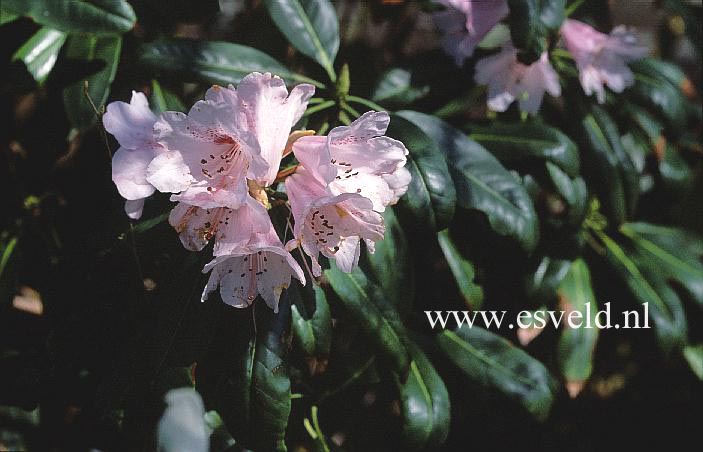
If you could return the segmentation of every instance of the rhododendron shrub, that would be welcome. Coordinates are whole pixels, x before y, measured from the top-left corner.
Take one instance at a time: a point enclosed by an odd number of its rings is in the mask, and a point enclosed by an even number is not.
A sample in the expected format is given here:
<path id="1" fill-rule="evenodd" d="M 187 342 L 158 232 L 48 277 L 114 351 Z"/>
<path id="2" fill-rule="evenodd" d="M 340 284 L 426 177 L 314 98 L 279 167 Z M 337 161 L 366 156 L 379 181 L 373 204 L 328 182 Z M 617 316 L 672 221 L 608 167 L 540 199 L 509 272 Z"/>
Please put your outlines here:
<path id="1" fill-rule="evenodd" d="M 641 2 L 558 0 L 178 0 L 3 0 L 0 4 L 0 42 L 6 59 L 0 99 L 7 115 L 0 150 L 0 450 L 281 451 L 647 450 L 664 439 L 672 450 L 686 449 L 697 440 L 703 357 L 703 213 L 701 199 L 700 5 L 689 1 Z"/>

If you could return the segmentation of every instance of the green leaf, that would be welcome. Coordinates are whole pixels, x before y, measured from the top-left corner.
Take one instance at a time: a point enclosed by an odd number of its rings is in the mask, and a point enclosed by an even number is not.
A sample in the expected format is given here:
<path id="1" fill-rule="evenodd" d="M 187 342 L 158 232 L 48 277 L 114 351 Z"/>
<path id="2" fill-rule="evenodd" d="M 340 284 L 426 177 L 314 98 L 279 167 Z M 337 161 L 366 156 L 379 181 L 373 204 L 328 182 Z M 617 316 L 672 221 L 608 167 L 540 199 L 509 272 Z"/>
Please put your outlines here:
<path id="1" fill-rule="evenodd" d="M 548 174 L 553 185 L 557 192 L 568 205 L 567 219 L 569 224 L 574 225 L 581 224 L 586 214 L 588 198 L 588 189 L 584 180 L 580 177 L 573 178 L 568 175 L 557 166 L 547 161 L 546 166 Z"/>
<path id="2" fill-rule="evenodd" d="M 445 330 L 436 337 L 441 351 L 459 368 L 465 378 L 473 383 L 500 393 L 519 404 L 540 421 L 544 421 L 549 413 L 559 384 L 541 363 L 503 338 L 482 328 L 463 326 L 455 330 Z"/>
<path id="3" fill-rule="evenodd" d="M 3 8 L 1 4 L 0 7 L 0 25 L 2 25 L 6 23 L 8 23 L 17 19 L 17 15 L 12 13 L 11 13 Z"/>
<path id="4" fill-rule="evenodd" d="M 685 195 L 689 190 L 693 181 L 694 172 L 675 147 L 666 141 L 664 145 L 661 149 L 661 153 L 657 155 L 659 176 L 661 176 L 662 184 L 665 189 L 679 195 Z"/>
<path id="5" fill-rule="evenodd" d="M 331 80 L 335 81 L 335 75 L 333 65 L 340 44 L 339 27 L 335 9 L 329 0 L 265 0 L 265 4 L 273 21 L 294 47 L 304 54 L 318 62 L 327 72 Z"/>
<path id="6" fill-rule="evenodd" d="M 318 286 L 313 284 L 303 287 L 295 280 L 288 290 L 291 294 L 292 304 L 292 326 L 293 338 L 295 346 L 300 349 L 306 358 L 311 376 L 325 370 L 329 358 L 332 336 L 332 320 L 330 310 L 323 290 Z"/>
<path id="7" fill-rule="evenodd" d="M 527 252 L 533 250 L 537 243 L 539 234 L 538 221 L 530 196 L 517 178 L 502 166 L 498 160 L 480 145 L 470 139 L 461 132 L 438 118 L 413 111 L 400 111 L 399 115 L 411 121 L 427 134 L 441 151 L 445 154 L 456 189 L 458 205 L 466 209 L 476 210 L 485 213 L 492 227 L 498 234 L 508 236 L 517 240 Z"/>
<path id="8" fill-rule="evenodd" d="M 104 61 L 104 67 L 97 72 L 65 88 L 63 92 L 64 104 L 68 118 L 74 128 L 82 130 L 92 126 L 98 119 L 91 103 L 91 99 L 98 110 L 104 105 L 108 98 L 120 58 L 120 54 L 122 43 L 121 37 L 110 36 L 78 35 L 70 35 L 67 41 L 65 55 L 68 58 L 86 61 Z M 90 99 L 86 98 L 85 80 L 88 84 L 87 93 Z"/>
<path id="9" fill-rule="evenodd" d="M 703 344 L 696 345 L 689 345 L 684 348 L 683 353 L 684 358 L 685 358 L 694 374 L 701 380 L 703 381 Z"/>
<path id="10" fill-rule="evenodd" d="M 663 61 L 651 58 L 646 58 L 630 64 L 636 83 L 626 92 L 633 100 L 654 111 L 677 133 L 681 132 L 685 129 L 687 120 L 687 102 L 681 90 L 683 84 L 686 79 L 682 72 L 674 66 Z"/>
<path id="11" fill-rule="evenodd" d="M 471 128 L 470 138 L 481 144 L 486 148 L 503 163 L 509 166 L 511 162 L 519 162 L 527 159 L 547 161 L 556 165 L 571 177 L 576 177 L 579 173 L 579 158 L 577 146 L 563 133 L 557 129 L 544 124 L 532 122 L 504 123 L 495 122 L 486 127 L 475 126 Z"/>
<path id="12" fill-rule="evenodd" d="M 426 225 L 434 230 L 440 230 L 446 228 L 454 215 L 456 199 L 456 194 L 453 181 L 448 169 L 447 162 L 435 143 L 416 125 L 399 115 L 392 115 L 387 135 L 402 141 L 408 149 L 410 154 L 406 166 L 412 175 L 412 179 L 406 195 L 401 198 L 401 206 L 412 214 L 418 225 Z"/>
<path id="13" fill-rule="evenodd" d="M 18 15 L 31 17 L 35 22 L 64 32 L 104 34 L 119 34 L 124 33 L 132 29 L 136 21 L 136 16 L 130 4 L 124 0 L 75 0 L 67 1 L 45 0 L 3 0 L 2 5 L 3 9 Z"/>
<path id="14" fill-rule="evenodd" d="M 510 26 L 512 42 L 519 50 L 518 59 L 525 64 L 530 64 L 538 60 L 547 47 L 549 34 L 559 28 L 565 17 L 565 0 L 508 0 L 510 11 L 508 21 Z"/>
<path id="15" fill-rule="evenodd" d="M 66 39 L 66 33 L 46 27 L 42 27 L 24 44 L 16 51 L 12 58 L 13 61 L 20 60 L 26 65 L 27 69 L 36 81 L 40 84 L 44 82 L 53 68 L 58 57 L 59 52 Z"/>
<path id="16" fill-rule="evenodd" d="M 294 74 L 279 62 L 265 53 L 253 48 L 233 43 L 217 41 L 198 41 L 186 39 L 161 40 L 143 44 L 138 50 L 138 61 L 141 66 L 153 73 L 162 73 L 176 76 L 186 81 L 225 85 L 239 83 L 243 77 L 252 72 L 269 72 L 283 78 L 287 83 L 298 82 L 311 83 L 318 87 L 324 87 L 320 83 L 298 74 Z"/>
<path id="17" fill-rule="evenodd" d="M 647 223 L 629 223 L 621 225 L 620 232 L 632 240 L 639 253 L 644 257 L 643 261 L 654 270 L 672 280 L 677 281 L 686 289 L 699 306 L 703 307 L 703 264 L 701 260 L 703 256 L 703 240 L 692 233 L 682 229 L 652 225 Z"/>
<path id="18" fill-rule="evenodd" d="M 361 328 L 367 337 L 384 357 L 386 363 L 398 374 L 404 375 L 408 369 L 409 361 L 408 353 L 405 348 L 406 332 L 399 315 L 393 305 L 389 302 L 380 288 L 369 280 L 359 268 L 350 273 L 341 272 L 331 261 L 331 268 L 325 271 L 325 275 L 329 281 L 330 285 L 341 301 L 346 311 Z"/>
<path id="19" fill-rule="evenodd" d="M 409 350 L 413 359 L 410 364 L 410 371 L 406 382 L 402 384 L 396 376 L 396 381 L 400 394 L 402 423 L 401 432 L 402 441 L 407 448 L 413 450 L 437 450 L 444 442 L 448 434 L 450 423 L 450 402 L 447 390 L 441 378 L 423 352 L 415 344 L 409 344 Z"/>
<path id="20" fill-rule="evenodd" d="M 473 310 L 480 309 L 483 302 L 483 289 L 474 282 L 475 274 L 475 270 L 473 264 L 462 256 L 450 236 L 448 230 L 437 233 L 438 242 L 458 287 L 460 292 L 469 308 Z"/>
<path id="21" fill-rule="evenodd" d="M 161 87 L 160 83 L 157 80 L 153 79 L 151 84 L 152 88 L 152 93 L 150 101 L 150 104 L 155 113 L 159 114 L 165 111 L 171 111 L 186 112 L 187 110 L 185 106 L 176 94 Z"/>
<path id="22" fill-rule="evenodd" d="M 407 314 L 412 306 L 414 295 L 414 268 L 411 262 L 411 256 L 406 236 L 392 208 L 388 207 L 383 214 L 385 229 L 384 239 L 376 243 L 374 254 L 366 253 L 361 265 L 365 272 L 373 278 L 401 314 Z"/>
<path id="23" fill-rule="evenodd" d="M 556 300 L 558 287 L 566 276 L 571 264 L 568 260 L 556 258 L 544 255 L 534 269 L 528 272 L 526 280 L 526 292 L 530 301 L 545 305 L 553 306 L 553 302 Z"/>
<path id="24" fill-rule="evenodd" d="M 196 385 L 205 398 L 208 406 L 217 410 L 235 439 L 241 445 L 259 451 L 285 451 L 285 433 L 291 408 L 290 380 L 286 359 L 291 317 L 290 301 L 285 290 L 279 304 L 279 312 L 275 314 L 258 300 L 257 305 L 236 317 L 236 324 L 226 325 L 227 329 L 237 328 L 232 337 L 225 335 L 232 342 L 222 345 L 222 355 L 212 357 L 213 362 L 203 361 L 203 369 L 195 368 L 203 374 L 196 376 Z M 209 366 L 217 367 L 218 363 L 222 368 L 211 375 Z M 251 309 L 255 310 L 255 325 L 252 319 Z M 219 336 L 216 341 L 224 338 Z M 215 385 L 209 385 L 214 380 Z"/>
<path id="25" fill-rule="evenodd" d="M 623 148 L 616 125 L 607 113 L 597 106 L 592 106 L 590 111 L 583 116 L 577 126 L 580 140 L 586 179 L 594 189 L 601 203 L 603 211 L 607 218 L 615 224 L 622 224 L 634 208 L 639 192 L 639 176 L 635 167 L 629 156 Z"/>
<path id="26" fill-rule="evenodd" d="M 607 264 L 628 288 L 637 301 L 643 304 L 647 303 L 649 315 L 660 347 L 665 353 L 682 346 L 686 343 L 687 329 L 687 322 L 681 301 L 676 293 L 662 276 L 659 269 L 649 267 L 642 262 L 630 247 L 626 248 L 612 239 L 602 232 L 596 232 L 605 247 L 605 256 Z"/>
<path id="27" fill-rule="evenodd" d="M 429 86 L 416 87 L 412 85 L 412 76 L 411 72 L 405 69 L 397 68 L 393 68 L 383 74 L 374 89 L 372 96 L 372 100 L 385 105 L 402 106 L 406 106 L 425 96 L 429 91 Z"/>
<path id="28" fill-rule="evenodd" d="M 567 388 L 572 398 L 578 393 L 591 375 L 593 367 L 593 355 L 598 335 L 598 329 L 595 325 L 595 317 L 598 309 L 591 283 L 590 271 L 584 259 L 578 259 L 571 264 L 566 276 L 559 287 L 560 308 L 566 313 L 563 318 L 568 319 L 572 312 L 580 312 L 580 317 L 574 316 L 574 323 L 582 322 L 582 326 L 578 328 L 573 328 L 566 322 L 560 335 L 558 344 L 557 357 L 561 373 L 566 381 Z M 585 327 L 588 315 L 591 328 Z"/>

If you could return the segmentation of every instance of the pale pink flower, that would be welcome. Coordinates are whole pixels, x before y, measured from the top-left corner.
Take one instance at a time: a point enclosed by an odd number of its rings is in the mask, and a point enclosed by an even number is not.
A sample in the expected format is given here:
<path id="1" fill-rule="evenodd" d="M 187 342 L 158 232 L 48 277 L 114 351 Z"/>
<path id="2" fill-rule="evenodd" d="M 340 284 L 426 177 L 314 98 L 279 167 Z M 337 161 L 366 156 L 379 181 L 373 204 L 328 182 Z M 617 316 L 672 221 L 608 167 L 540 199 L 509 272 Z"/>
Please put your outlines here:
<path id="1" fill-rule="evenodd" d="M 615 27 L 609 35 L 599 32 L 589 25 L 573 19 L 567 19 L 563 24 L 560 31 L 566 47 L 575 59 L 579 72 L 579 78 L 584 92 L 588 95 L 595 93 L 599 103 L 603 103 L 605 99 L 604 84 L 615 92 L 621 92 L 627 87 L 634 83 L 634 76 L 627 63 L 644 57 L 649 52 L 647 48 L 638 44 L 636 37 L 623 26 Z"/>
<path id="2" fill-rule="evenodd" d="M 229 207 L 235 210 L 245 202 L 248 193 L 247 178 L 263 186 L 269 185 L 274 181 L 291 128 L 302 115 L 315 88 L 311 85 L 301 84 L 292 89 L 290 95 L 281 79 L 270 74 L 252 73 L 245 77 L 236 89 L 215 86 L 208 90 L 204 100 L 196 103 L 187 114 L 168 112 L 164 113 L 154 126 L 156 140 L 169 151 L 159 155 L 148 165 L 147 178 L 159 191 L 177 193 L 170 199 L 205 208 Z"/>
<path id="3" fill-rule="evenodd" d="M 154 193 L 155 189 L 146 179 L 147 167 L 154 157 L 163 150 L 162 146 L 155 141 L 153 134 L 153 126 L 157 119 L 149 108 L 148 101 L 143 93 L 133 91 L 130 103 L 118 101 L 109 104 L 103 118 L 103 125 L 108 132 L 115 136 L 120 146 L 114 154 L 112 161 L 112 179 L 122 197 L 126 199 L 125 210 L 130 218 L 137 219 L 141 217 L 145 198 Z"/>
<path id="4" fill-rule="evenodd" d="M 212 271 L 202 295 L 202 301 L 206 300 L 209 294 L 219 286 L 222 300 L 229 305 L 242 308 L 251 305 L 259 294 L 269 307 L 278 313 L 278 304 L 282 291 L 289 287 L 292 276 L 296 277 L 301 283 L 305 285 L 305 278 L 301 268 L 291 255 L 283 246 L 272 225 L 269 220 L 267 232 L 261 233 L 253 233 L 247 242 L 239 244 L 228 251 L 225 255 L 217 256 L 202 269 L 204 273 Z"/>
<path id="5" fill-rule="evenodd" d="M 372 201 L 373 209 L 382 213 L 386 206 L 394 204 L 407 190 L 411 177 L 409 171 L 404 167 L 408 151 L 400 141 L 384 136 L 390 121 L 389 113 L 371 111 L 362 115 L 349 126 L 342 126 L 332 129 L 327 137 L 321 136 L 308 136 L 298 139 L 293 145 L 293 152 L 300 163 L 310 172 L 311 176 L 327 187 L 331 195 L 350 193 L 360 194 Z"/>
<path id="6" fill-rule="evenodd" d="M 555 97 L 560 96 L 561 90 L 558 76 L 550 63 L 546 51 L 541 55 L 540 59 L 530 65 L 523 64 L 517 60 L 517 51 L 508 40 L 499 53 L 479 60 L 476 66 L 475 81 L 480 84 L 488 85 L 488 105 L 491 110 L 504 112 L 517 99 L 521 111 L 533 114 L 537 113 L 542 102 L 545 91 Z"/>
<path id="7" fill-rule="evenodd" d="M 311 257 L 313 275 L 318 276 L 322 273 L 318 260 L 319 253 L 336 261 L 337 265 L 342 271 L 349 272 L 357 265 L 360 253 L 360 239 L 365 239 L 371 251 L 376 240 L 382 240 L 385 229 L 382 216 L 373 210 L 373 204 L 371 200 L 357 193 L 344 193 L 337 195 L 332 195 L 324 184 L 304 166 L 297 169 L 296 173 L 286 179 L 285 184 L 295 222 L 294 231 L 295 239 L 288 243 L 288 249 L 301 245 L 306 254 Z"/>
<path id="8" fill-rule="evenodd" d="M 475 48 L 497 23 L 507 16 L 509 12 L 506 0 L 436 0 L 445 6 L 445 10 L 432 14 L 435 22 L 442 32 L 442 45 L 445 51 L 455 58 L 456 65 L 461 65 L 465 59 L 472 56 Z"/>
<path id="9" fill-rule="evenodd" d="M 235 210 L 227 207 L 205 208 L 189 205 L 183 202 L 179 202 L 169 215 L 169 222 L 177 232 L 184 247 L 192 251 L 200 251 L 207 245 L 210 240 L 215 240 L 214 252 L 216 256 L 227 254 L 237 247 L 248 242 L 253 234 L 269 232 L 270 220 L 265 207 L 248 195 L 244 204 Z"/>

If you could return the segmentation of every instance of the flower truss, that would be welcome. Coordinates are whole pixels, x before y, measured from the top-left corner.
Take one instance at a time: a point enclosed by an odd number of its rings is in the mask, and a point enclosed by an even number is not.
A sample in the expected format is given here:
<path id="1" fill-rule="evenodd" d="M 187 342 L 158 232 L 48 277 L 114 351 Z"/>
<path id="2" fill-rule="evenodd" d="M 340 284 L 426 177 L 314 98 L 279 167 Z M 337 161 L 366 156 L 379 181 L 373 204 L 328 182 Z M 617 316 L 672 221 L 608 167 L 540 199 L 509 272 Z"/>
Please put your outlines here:
<path id="1" fill-rule="evenodd" d="M 634 76 L 627 63 L 647 56 L 648 49 L 638 43 L 634 34 L 622 26 L 615 27 L 610 34 L 601 33 L 589 25 L 573 19 L 566 19 L 560 27 L 562 42 L 575 61 L 579 74 L 579 80 L 586 96 L 595 93 L 598 103 L 605 102 L 605 86 L 618 93 L 634 83 Z M 539 111 L 545 91 L 556 98 L 562 94 L 557 74 L 549 61 L 549 54 L 545 51 L 538 60 L 529 65 L 518 62 L 517 52 L 509 38 L 497 54 L 478 60 L 474 80 L 479 84 L 488 86 L 487 105 L 492 111 L 504 112 L 516 100 L 522 113 L 535 114 Z M 476 47 L 491 30 L 510 13 L 506 0 L 434 0 L 445 7 L 433 15 L 442 37 L 443 48 L 460 65 L 473 54 Z"/>
<path id="2" fill-rule="evenodd" d="M 113 158 L 113 181 L 126 201 L 125 210 L 131 218 L 140 218 L 145 198 L 157 191 L 172 194 L 170 200 L 176 202 L 168 221 L 176 230 L 184 247 L 199 252 L 212 240 L 214 258 L 202 271 L 212 273 L 202 295 L 202 301 L 218 288 L 223 302 L 236 307 L 249 307 L 259 295 L 275 312 L 282 292 L 294 277 L 305 284 L 305 275 L 290 251 L 299 246 L 311 259 L 313 276 L 320 276 L 319 254 L 334 260 L 342 271 L 350 272 L 358 263 L 362 238 L 372 253 L 375 242 L 383 239 L 385 229 L 381 212 L 404 194 L 410 182 L 410 172 L 404 167 L 408 151 L 402 143 L 385 136 L 390 118 L 386 112 L 367 112 L 349 126 L 337 127 L 326 136 L 311 136 L 313 131 L 290 131 L 305 111 L 315 87 L 305 84 L 296 85 L 289 93 L 282 79 L 270 74 L 252 73 L 245 77 L 236 88 L 213 86 L 201 101 L 196 102 L 188 113 L 166 112 L 157 117 L 151 112 L 145 95 L 134 92 L 130 103 L 114 102 L 109 105 L 103 119 L 106 130 L 115 136 L 120 146 Z M 275 230 L 268 214 L 268 195 L 277 179 L 282 158 L 290 150 L 299 162 L 292 174 L 285 173 L 285 186 L 294 222 L 294 238 L 284 245 Z"/>

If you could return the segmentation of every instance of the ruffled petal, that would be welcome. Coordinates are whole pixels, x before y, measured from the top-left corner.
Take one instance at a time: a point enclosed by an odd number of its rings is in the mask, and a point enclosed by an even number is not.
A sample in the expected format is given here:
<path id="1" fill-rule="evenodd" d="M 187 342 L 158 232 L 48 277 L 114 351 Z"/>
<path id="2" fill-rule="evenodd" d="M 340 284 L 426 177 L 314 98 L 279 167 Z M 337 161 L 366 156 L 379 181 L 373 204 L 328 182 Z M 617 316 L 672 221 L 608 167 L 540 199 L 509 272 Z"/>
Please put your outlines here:
<path id="1" fill-rule="evenodd" d="M 128 200 L 135 200 L 147 197 L 154 193 L 155 189 L 147 180 L 147 168 L 154 157 L 154 151 L 148 149 L 136 150 L 132 150 L 121 147 L 113 154 L 112 165 L 112 179 L 122 197 Z"/>
<path id="2" fill-rule="evenodd" d="M 155 146 L 152 128 L 157 119 L 153 113 L 149 108 L 146 96 L 142 93 L 133 91 L 130 103 L 127 103 L 119 101 L 110 103 L 107 107 L 107 111 L 103 116 L 103 124 L 106 130 L 114 136 L 122 147 L 134 150 L 152 148 Z"/>

